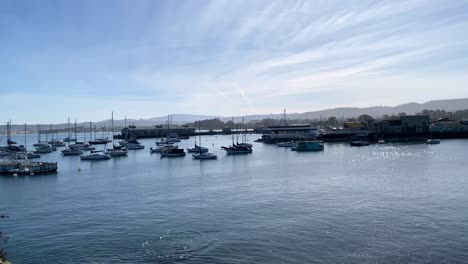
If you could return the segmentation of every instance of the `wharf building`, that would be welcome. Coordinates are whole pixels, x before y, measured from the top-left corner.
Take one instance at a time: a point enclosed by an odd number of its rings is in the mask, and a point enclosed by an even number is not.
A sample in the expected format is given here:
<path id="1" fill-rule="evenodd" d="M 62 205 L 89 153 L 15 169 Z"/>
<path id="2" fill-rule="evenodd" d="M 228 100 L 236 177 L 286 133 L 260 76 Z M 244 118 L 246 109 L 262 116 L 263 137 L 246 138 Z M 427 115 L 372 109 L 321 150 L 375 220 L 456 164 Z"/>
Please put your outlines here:
<path id="1" fill-rule="evenodd" d="M 195 128 L 187 126 L 167 126 L 157 125 L 155 126 L 138 127 L 134 126 L 124 127 L 121 131 L 121 135 L 115 136 L 118 138 L 129 138 L 133 137 L 138 138 L 151 138 L 166 137 L 170 134 L 176 134 L 179 136 L 190 136 L 195 135 Z"/>

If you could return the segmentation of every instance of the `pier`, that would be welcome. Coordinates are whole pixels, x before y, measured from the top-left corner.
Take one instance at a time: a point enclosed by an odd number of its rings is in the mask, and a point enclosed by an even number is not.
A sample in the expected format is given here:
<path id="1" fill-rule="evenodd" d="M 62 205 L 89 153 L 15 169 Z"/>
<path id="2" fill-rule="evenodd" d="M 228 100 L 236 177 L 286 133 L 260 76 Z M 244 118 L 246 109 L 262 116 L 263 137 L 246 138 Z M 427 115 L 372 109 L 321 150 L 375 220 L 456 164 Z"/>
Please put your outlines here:
<path id="1" fill-rule="evenodd" d="M 57 162 L 39 162 L 19 161 L 21 162 L 14 161 L 9 162 L 4 162 L 0 163 L 0 174 L 14 174 L 21 175 L 42 174 L 56 172 L 58 168 Z"/>

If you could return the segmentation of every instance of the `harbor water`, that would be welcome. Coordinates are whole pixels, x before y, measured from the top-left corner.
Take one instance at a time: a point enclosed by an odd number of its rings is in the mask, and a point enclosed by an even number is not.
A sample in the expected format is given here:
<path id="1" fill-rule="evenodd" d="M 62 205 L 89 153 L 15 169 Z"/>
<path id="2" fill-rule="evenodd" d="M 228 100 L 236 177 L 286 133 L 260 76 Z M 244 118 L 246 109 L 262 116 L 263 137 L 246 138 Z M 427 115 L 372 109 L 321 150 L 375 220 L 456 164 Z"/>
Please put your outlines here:
<path id="1" fill-rule="evenodd" d="M 58 161 L 58 172 L 50 175 L 20 176 L 0 176 L 0 213 L 8 214 L 9 218 L 0 222 L 0 231 L 8 234 L 10 238 L 7 244 L 8 256 L 12 263 L 370 263 L 466 263 L 468 259 L 468 140 L 443 140 L 440 145 L 412 144 L 388 144 L 352 147 L 344 143 L 326 144 L 323 152 L 295 152 L 272 145 L 254 143 L 253 154 L 227 156 L 221 148 L 231 143 L 231 136 L 207 136 L 202 138 L 202 145 L 219 155 L 217 160 L 193 160 L 190 155 L 182 158 L 162 158 L 157 154 L 149 154 L 149 147 L 155 147 L 155 139 L 143 139 L 144 150 L 129 151 L 128 156 L 98 162 L 80 161 L 79 156 L 61 156 L 59 151 L 42 155 L 42 161 Z M 194 142 L 193 138 L 177 143 L 181 147 L 192 147 Z M 37 140 L 31 135 L 27 142 L 32 144 Z M 251 135 L 249 139 L 251 143 L 259 135 Z M 22 135 L 14 138 L 22 144 Z"/>

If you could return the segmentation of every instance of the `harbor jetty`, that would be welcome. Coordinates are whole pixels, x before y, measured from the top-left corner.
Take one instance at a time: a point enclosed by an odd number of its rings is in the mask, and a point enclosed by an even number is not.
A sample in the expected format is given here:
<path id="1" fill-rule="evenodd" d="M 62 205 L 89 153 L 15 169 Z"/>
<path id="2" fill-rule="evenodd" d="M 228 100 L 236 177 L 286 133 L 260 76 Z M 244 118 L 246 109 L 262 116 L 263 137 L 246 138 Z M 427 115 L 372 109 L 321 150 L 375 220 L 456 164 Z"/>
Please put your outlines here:
<path id="1" fill-rule="evenodd" d="M 58 168 L 57 162 L 41 162 L 19 161 L 10 161 L 6 162 L 0 162 L 0 174 L 14 174 L 21 175 L 42 174 L 56 172 Z"/>

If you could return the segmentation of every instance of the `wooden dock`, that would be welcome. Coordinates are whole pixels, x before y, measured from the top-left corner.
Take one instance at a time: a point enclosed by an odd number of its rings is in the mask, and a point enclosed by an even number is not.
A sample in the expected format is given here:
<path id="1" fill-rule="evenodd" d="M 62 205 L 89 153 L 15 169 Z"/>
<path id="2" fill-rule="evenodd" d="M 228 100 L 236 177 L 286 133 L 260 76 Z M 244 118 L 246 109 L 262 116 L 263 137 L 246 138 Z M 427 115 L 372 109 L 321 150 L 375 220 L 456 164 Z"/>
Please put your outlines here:
<path id="1" fill-rule="evenodd" d="M 41 162 L 19 161 L 10 161 L 8 162 L 4 162 L 0 163 L 0 174 L 7 174 L 26 175 L 43 174 L 47 173 L 56 172 L 58 168 L 57 162 Z"/>

